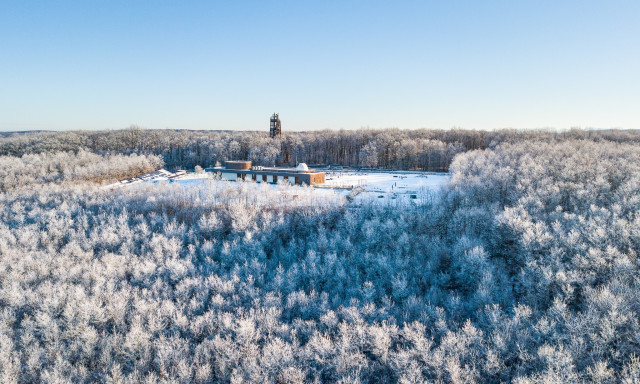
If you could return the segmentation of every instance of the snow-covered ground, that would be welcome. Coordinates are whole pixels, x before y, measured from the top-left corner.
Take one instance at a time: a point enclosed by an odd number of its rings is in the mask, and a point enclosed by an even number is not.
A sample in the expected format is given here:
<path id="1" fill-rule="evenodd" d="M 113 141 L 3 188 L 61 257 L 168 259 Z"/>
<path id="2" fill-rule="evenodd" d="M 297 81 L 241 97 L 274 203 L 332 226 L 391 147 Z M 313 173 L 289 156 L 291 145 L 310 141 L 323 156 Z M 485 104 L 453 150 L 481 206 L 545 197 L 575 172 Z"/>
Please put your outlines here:
<path id="1" fill-rule="evenodd" d="M 330 171 L 326 173 L 325 184 L 318 186 L 305 188 L 298 186 L 266 184 L 256 184 L 254 188 L 270 188 L 277 191 L 280 196 L 294 196 L 301 193 L 312 193 L 316 199 L 337 199 L 346 198 L 354 204 L 376 203 L 380 204 L 413 203 L 420 204 L 424 203 L 438 194 L 442 187 L 449 180 L 449 174 L 443 173 L 409 172 L 373 172 L 344 170 L 346 171 Z M 168 183 L 185 187 L 212 188 L 231 185 L 235 183 L 255 184 L 251 182 L 237 182 L 221 180 L 216 180 L 211 173 L 190 173 L 178 175 L 155 171 L 153 177 L 146 177 L 139 179 L 134 183 L 116 184 L 120 186 L 136 184 L 140 182 L 149 183 Z"/>
<path id="2" fill-rule="evenodd" d="M 140 175 L 114 183 L 102 187 L 106 189 L 111 189 L 146 182 L 156 182 L 164 180 L 171 180 L 181 178 L 189 178 L 190 176 L 187 172 L 183 170 L 175 173 L 170 172 L 164 169 L 160 169 L 152 172 Z"/>
<path id="3" fill-rule="evenodd" d="M 357 193 L 354 198 L 354 202 L 374 202 L 385 203 L 404 202 L 413 201 L 421 204 L 439 192 L 441 188 L 449 179 L 449 173 L 403 172 L 377 172 L 355 171 L 339 171 L 337 172 L 327 172 L 324 186 L 333 187 L 353 188 L 351 192 L 352 196 Z"/>

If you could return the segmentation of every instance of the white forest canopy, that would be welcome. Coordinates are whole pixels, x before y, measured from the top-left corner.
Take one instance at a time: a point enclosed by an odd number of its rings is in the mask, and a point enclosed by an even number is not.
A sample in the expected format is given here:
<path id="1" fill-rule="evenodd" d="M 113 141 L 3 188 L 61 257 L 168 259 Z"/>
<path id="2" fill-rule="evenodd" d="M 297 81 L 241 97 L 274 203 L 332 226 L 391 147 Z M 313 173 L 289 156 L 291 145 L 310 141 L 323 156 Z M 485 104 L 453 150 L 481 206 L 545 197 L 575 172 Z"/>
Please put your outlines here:
<path id="1" fill-rule="evenodd" d="M 162 184 L 112 190 L 101 189 L 99 184 L 116 175 L 158 165 L 159 157 L 62 152 L 1 158 L 0 197 L 0 382 L 150 382 L 180 383 L 255 382 L 280 383 L 320 382 L 583 383 L 634 383 L 640 381 L 640 362 L 636 354 L 640 345 L 640 268 L 637 255 L 640 250 L 640 146 L 634 143 L 568 139 L 510 142 L 458 154 L 450 164 L 451 180 L 439 198 L 423 206 L 364 205 L 356 209 L 339 200 L 331 204 L 309 198 L 292 207 L 270 198 L 271 189 L 245 188 L 243 182 L 216 189 L 189 189 Z"/>

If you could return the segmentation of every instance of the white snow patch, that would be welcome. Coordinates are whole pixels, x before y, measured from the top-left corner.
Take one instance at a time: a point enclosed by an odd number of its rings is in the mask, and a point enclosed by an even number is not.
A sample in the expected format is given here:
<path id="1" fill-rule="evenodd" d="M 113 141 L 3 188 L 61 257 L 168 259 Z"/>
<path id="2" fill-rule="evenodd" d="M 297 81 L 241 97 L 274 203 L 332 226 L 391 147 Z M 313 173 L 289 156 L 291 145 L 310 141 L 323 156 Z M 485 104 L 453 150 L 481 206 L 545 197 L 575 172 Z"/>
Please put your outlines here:
<path id="1" fill-rule="evenodd" d="M 325 186 L 351 189 L 347 194 L 355 195 L 352 200 L 356 203 L 363 203 L 367 202 L 378 203 L 400 203 L 413 202 L 417 204 L 423 204 L 439 194 L 443 185 L 447 183 L 450 177 L 448 173 L 414 172 L 390 171 L 386 172 L 382 171 L 373 172 L 359 171 L 335 171 L 326 173 Z"/>

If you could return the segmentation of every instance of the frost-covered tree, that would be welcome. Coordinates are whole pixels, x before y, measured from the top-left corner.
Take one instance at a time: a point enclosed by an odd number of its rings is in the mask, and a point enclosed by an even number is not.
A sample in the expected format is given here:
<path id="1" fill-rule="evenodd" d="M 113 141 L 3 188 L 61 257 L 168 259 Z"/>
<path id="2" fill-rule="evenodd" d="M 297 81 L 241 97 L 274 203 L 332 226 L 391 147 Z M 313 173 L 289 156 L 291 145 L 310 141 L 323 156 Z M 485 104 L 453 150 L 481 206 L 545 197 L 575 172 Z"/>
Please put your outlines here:
<path id="1" fill-rule="evenodd" d="M 134 128 L 129 132 L 54 135 L 36 145 L 57 150 L 1 158 L 0 193 L 0 377 L 2 382 L 268 382 L 454 382 L 523 383 L 546 382 L 637 382 L 640 370 L 637 353 L 640 338 L 637 253 L 640 248 L 640 145 L 614 135 L 611 140 L 583 138 L 580 131 L 558 140 L 542 135 L 531 142 L 517 143 L 518 133 L 503 132 L 502 144 L 487 145 L 487 149 L 458 153 L 461 143 L 481 144 L 486 137 L 479 133 L 450 131 L 428 142 L 397 141 L 390 131 L 375 137 L 381 166 L 414 166 L 412 162 L 430 161 L 420 148 L 440 148 L 439 157 L 455 151 L 449 186 L 426 205 L 351 205 L 341 199 L 318 199 L 308 187 L 272 187 L 250 183 L 223 183 L 208 179 L 201 187 L 183 188 L 170 183 L 142 184 L 114 190 L 100 189 L 100 181 L 155 164 L 161 159 L 142 155 L 95 154 L 82 150 L 72 151 L 62 144 L 90 146 L 90 138 L 115 151 L 120 149 L 111 134 L 144 153 L 165 140 Z M 173 162 L 216 152 L 221 160 L 229 154 L 212 143 L 188 149 L 186 142 L 166 149 Z M 370 137 L 366 129 L 357 134 L 323 133 L 337 142 L 335 148 L 360 148 Z M 313 154 L 312 135 L 302 137 L 300 153 Z M 235 151 L 252 150 L 248 141 L 236 137 Z M 283 191 L 297 194 L 297 200 L 282 200 Z M 34 136 L 25 144 L 18 138 L 10 143 L 35 146 Z"/>

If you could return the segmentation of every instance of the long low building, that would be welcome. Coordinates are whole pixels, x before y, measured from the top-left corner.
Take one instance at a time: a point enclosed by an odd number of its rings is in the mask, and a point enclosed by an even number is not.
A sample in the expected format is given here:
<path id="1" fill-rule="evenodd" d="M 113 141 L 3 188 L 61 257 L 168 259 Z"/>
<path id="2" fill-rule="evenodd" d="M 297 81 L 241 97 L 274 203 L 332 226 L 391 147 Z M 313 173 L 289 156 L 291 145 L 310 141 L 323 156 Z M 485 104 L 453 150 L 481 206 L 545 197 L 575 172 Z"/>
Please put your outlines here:
<path id="1" fill-rule="evenodd" d="M 272 167 L 252 166 L 251 161 L 227 161 L 224 168 L 218 168 L 206 169 L 219 173 L 222 179 L 235 181 L 240 180 L 252 180 L 258 183 L 276 183 L 281 182 L 285 183 L 303 185 L 312 185 L 323 184 L 325 181 L 325 173 L 309 169 L 306 164 L 301 163 L 295 168 Z"/>

